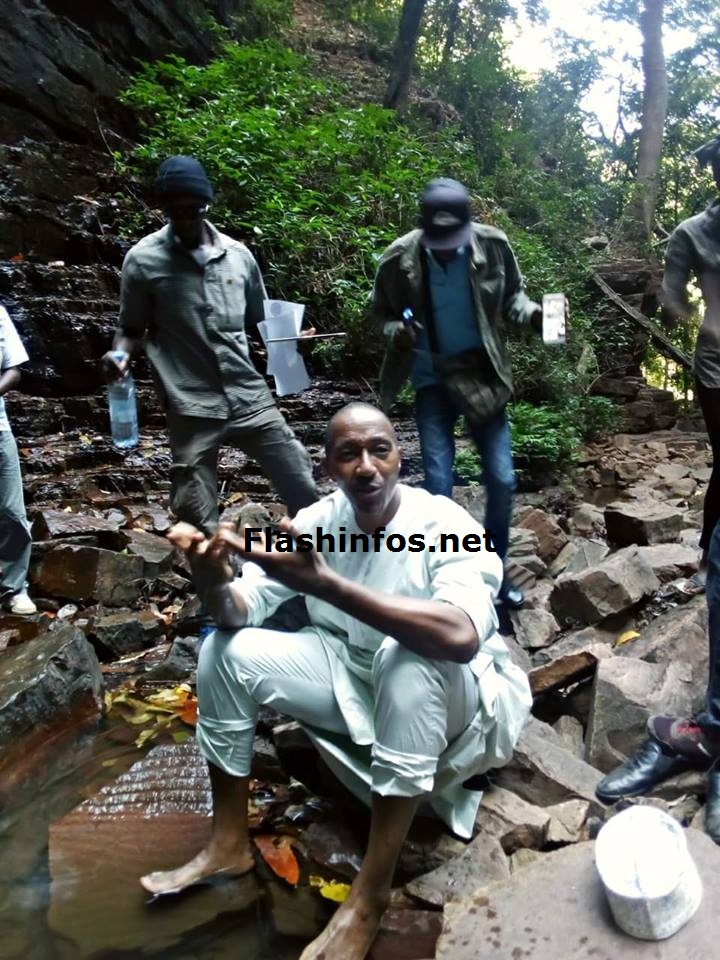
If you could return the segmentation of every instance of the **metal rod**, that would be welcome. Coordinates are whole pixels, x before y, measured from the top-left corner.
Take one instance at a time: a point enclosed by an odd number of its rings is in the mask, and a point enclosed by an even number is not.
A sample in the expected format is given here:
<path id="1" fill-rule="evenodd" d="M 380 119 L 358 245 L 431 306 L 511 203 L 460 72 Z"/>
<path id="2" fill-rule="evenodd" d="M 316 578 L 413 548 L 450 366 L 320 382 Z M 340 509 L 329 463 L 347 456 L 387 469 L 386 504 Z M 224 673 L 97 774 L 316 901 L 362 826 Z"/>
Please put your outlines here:
<path id="1" fill-rule="evenodd" d="M 301 340 L 311 340 L 324 338 L 347 337 L 346 333 L 342 332 L 340 333 L 332 333 L 309 335 L 306 336 L 300 335 L 290 337 L 276 338 L 265 340 L 265 344 Z"/>

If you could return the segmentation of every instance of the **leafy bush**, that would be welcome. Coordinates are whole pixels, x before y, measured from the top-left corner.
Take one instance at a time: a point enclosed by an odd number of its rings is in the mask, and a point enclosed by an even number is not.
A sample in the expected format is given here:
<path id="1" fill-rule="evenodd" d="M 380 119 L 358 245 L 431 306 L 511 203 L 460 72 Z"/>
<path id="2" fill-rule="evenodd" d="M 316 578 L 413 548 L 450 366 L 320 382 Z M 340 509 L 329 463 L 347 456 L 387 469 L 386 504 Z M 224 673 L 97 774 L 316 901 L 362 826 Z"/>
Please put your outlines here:
<path id="1" fill-rule="evenodd" d="M 534 406 L 523 402 L 519 402 L 512 405 L 509 412 L 514 457 L 519 468 L 526 467 L 532 463 L 546 467 L 561 469 L 573 462 L 582 437 L 572 419 L 568 417 L 566 411 L 547 407 Z"/>
<path id="2" fill-rule="evenodd" d="M 144 66 L 123 97 L 139 109 L 147 136 L 136 152 L 140 173 L 148 173 L 169 154 L 188 153 L 200 158 L 217 188 L 218 200 L 213 209 L 213 220 L 231 233 L 251 239 L 263 267 L 269 289 L 274 296 L 306 302 L 311 320 L 322 328 L 343 329 L 350 335 L 343 348 L 326 345 L 323 356 L 334 369 L 377 371 L 379 342 L 366 327 L 367 302 L 378 253 L 401 232 L 413 226 L 419 190 L 426 181 L 443 172 L 472 183 L 474 172 L 472 151 L 450 131 L 409 130 L 392 112 L 370 103 L 355 108 L 344 104 L 342 87 L 315 77 L 309 60 L 269 40 L 243 45 L 225 42 L 220 56 L 204 67 L 191 66 L 176 56 Z"/>

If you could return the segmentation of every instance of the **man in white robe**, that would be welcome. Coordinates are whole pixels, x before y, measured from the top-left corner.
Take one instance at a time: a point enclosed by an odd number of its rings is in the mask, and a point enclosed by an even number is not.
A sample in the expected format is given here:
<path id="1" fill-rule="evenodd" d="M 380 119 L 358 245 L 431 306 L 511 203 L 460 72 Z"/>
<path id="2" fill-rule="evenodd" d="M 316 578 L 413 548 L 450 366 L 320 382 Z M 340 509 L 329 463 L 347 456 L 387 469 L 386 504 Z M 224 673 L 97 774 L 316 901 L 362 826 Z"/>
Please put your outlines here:
<path id="1" fill-rule="evenodd" d="M 508 762 L 532 703 L 526 676 L 513 664 L 499 635 L 493 601 L 502 580 L 502 564 L 484 531 L 463 509 L 446 498 L 398 484 L 400 456 L 392 426 L 384 415 L 367 404 L 351 404 L 333 417 L 327 434 L 326 467 L 340 489 L 299 513 L 270 551 L 259 532 L 245 531 L 244 537 L 222 525 L 210 540 L 188 524 L 177 524 L 169 537 L 189 555 L 197 588 L 220 629 L 205 640 L 198 665 L 198 742 L 209 763 L 214 807 L 213 832 L 209 845 L 184 867 L 143 877 L 142 885 L 152 893 L 173 892 L 219 871 L 244 872 L 252 867 L 246 814 L 253 739 L 259 705 L 268 705 L 301 721 L 337 777 L 371 806 L 371 827 L 366 854 L 350 895 L 321 936 L 306 948 L 301 960 L 320 960 L 324 957 L 362 960 L 367 954 L 389 900 L 392 877 L 403 840 L 420 803 L 427 801 L 455 833 L 469 839 L 481 794 L 461 787 L 469 776 Z M 310 625 L 295 633 L 263 629 L 261 625 L 284 601 L 298 594 L 305 595 Z M 232 551 L 253 559 L 234 581 L 227 557 Z"/>

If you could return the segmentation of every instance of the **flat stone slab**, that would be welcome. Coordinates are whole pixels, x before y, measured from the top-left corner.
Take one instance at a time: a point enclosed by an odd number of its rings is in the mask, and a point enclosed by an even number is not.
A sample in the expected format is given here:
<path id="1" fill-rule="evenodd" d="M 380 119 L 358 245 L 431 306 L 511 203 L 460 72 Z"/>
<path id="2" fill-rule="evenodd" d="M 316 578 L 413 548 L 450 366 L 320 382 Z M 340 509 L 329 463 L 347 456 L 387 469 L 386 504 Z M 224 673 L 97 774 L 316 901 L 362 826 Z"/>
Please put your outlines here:
<path id="1" fill-rule="evenodd" d="M 686 832 L 689 849 L 700 874 L 703 886 L 703 900 L 695 916 L 675 936 L 663 941 L 642 941 L 626 935 L 614 924 L 594 861 L 594 842 L 583 842 L 546 855 L 539 861 L 513 874 L 511 878 L 480 889 L 466 898 L 446 905 L 443 932 L 437 944 L 436 960 L 542 960 L 681 960 L 703 960 L 717 955 L 717 905 L 720 894 L 720 849 L 703 833 L 691 829 Z"/>

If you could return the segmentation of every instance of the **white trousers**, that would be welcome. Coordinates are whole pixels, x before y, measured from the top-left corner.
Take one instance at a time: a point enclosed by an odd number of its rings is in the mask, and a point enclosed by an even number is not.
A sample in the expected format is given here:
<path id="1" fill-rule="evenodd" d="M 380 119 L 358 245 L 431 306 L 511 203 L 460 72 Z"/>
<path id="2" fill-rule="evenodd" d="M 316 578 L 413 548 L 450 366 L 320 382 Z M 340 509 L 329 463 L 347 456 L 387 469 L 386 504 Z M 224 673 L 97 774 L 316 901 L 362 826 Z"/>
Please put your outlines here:
<path id="1" fill-rule="evenodd" d="M 448 745 L 466 729 L 479 709 L 477 680 L 468 665 L 420 657 L 388 637 L 372 659 L 372 683 L 366 683 L 350 671 L 312 628 L 293 633 L 250 627 L 235 632 L 217 631 L 207 637 L 200 652 L 197 681 L 199 708 L 197 739 L 206 759 L 229 774 L 240 777 L 250 773 L 255 728 L 260 704 L 294 717 L 311 731 L 326 732 L 339 744 L 347 737 L 349 768 L 359 763 L 358 743 L 365 743 L 372 791 L 382 795 L 415 796 L 432 791 L 439 758 Z M 374 731 L 367 741 L 357 737 L 358 728 Z"/>

